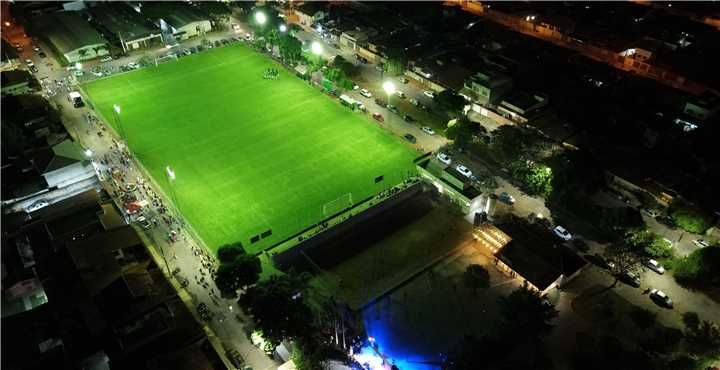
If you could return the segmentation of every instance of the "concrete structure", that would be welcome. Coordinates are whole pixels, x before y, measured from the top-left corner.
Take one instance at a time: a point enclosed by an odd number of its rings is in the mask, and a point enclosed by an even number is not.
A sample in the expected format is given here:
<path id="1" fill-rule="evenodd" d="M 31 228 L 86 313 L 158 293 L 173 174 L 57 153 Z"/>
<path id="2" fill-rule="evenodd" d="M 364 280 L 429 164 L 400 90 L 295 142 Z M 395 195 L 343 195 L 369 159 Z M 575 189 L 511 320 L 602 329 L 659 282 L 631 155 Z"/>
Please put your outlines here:
<path id="1" fill-rule="evenodd" d="M 454 168 L 445 166 L 433 158 L 429 158 L 418 163 L 417 168 L 422 179 L 433 186 L 439 193 L 446 197 L 452 202 L 458 205 L 461 210 L 464 214 L 470 214 L 476 212 L 486 212 L 489 205 L 489 199 L 483 196 L 479 190 L 469 184 L 468 179 L 457 172 Z"/>
<path id="2" fill-rule="evenodd" d="M 124 52 L 159 44 L 163 42 L 162 35 L 159 28 L 154 28 L 151 23 L 147 22 L 145 18 L 128 7 L 118 4 L 105 4 L 91 8 L 91 12 L 93 16 L 92 21 L 106 39 L 122 48 Z"/>
<path id="3" fill-rule="evenodd" d="M 76 142 L 68 139 L 43 151 L 37 155 L 34 164 L 45 179 L 49 188 L 58 187 L 65 187 L 89 178 L 95 177 L 95 171 L 90 160 L 85 155 L 81 146 Z"/>
<path id="4" fill-rule="evenodd" d="M 528 121 L 536 111 L 548 104 L 548 97 L 540 93 L 531 94 L 521 91 L 517 91 L 501 101 L 500 105 L 498 107 L 498 112 L 506 118 L 521 124 Z"/>
<path id="5" fill-rule="evenodd" d="M 683 111 L 686 114 L 701 121 L 705 121 L 714 116 L 720 111 L 720 93 L 711 90 L 707 90 L 701 94 L 693 97 L 686 102 Z"/>
<path id="6" fill-rule="evenodd" d="M 458 92 L 469 100 L 480 105 L 487 104 L 496 105 L 505 95 L 511 91 L 512 87 L 512 79 L 500 73 L 488 70 L 477 71 L 470 78 L 466 80 L 463 88 Z"/>
<path id="7" fill-rule="evenodd" d="M 368 37 L 365 33 L 358 31 L 348 31 L 341 33 L 339 41 L 341 46 L 345 47 L 352 50 L 356 50 L 360 47 L 367 41 Z M 368 52 L 371 54 L 370 58 L 365 58 L 373 61 L 376 59 L 376 54 Z M 360 55 L 364 57 L 364 55 Z"/>
<path id="8" fill-rule="evenodd" d="M 74 63 L 95 58 L 104 56 L 109 54 L 107 41 L 78 14 L 74 12 L 57 12 L 42 15 L 31 20 L 30 28 L 33 36 L 43 39 L 46 43 L 60 58 L 64 63 Z"/>
<path id="9" fill-rule="evenodd" d="M 315 23 L 324 19 L 329 13 L 323 8 L 325 8 L 322 4 L 315 2 L 307 2 L 294 9 L 294 13 L 296 21 L 295 23 L 299 25 L 308 32 L 313 31 L 312 27 Z"/>
<path id="10" fill-rule="evenodd" d="M 19 70 L 13 70 L 9 71 L 5 71 L 1 72 L 1 91 L 2 95 L 19 95 L 28 93 L 32 91 L 30 84 L 33 77 L 27 71 Z"/>
<path id="11" fill-rule="evenodd" d="M 184 40 L 210 31 L 212 27 L 210 20 L 189 6 L 178 2 L 143 2 L 133 4 L 133 9 L 142 14 L 156 25 L 162 32 L 179 40 Z"/>
<path id="12" fill-rule="evenodd" d="M 494 264 L 514 278 L 518 276 L 523 279 L 526 286 L 537 291 L 543 296 L 550 292 L 554 288 L 559 288 L 578 276 L 587 263 L 574 252 L 560 243 L 558 239 L 548 231 L 539 229 L 518 219 L 514 219 L 501 225 L 483 224 L 474 229 L 473 235 L 480 245 L 488 249 L 495 257 Z"/>

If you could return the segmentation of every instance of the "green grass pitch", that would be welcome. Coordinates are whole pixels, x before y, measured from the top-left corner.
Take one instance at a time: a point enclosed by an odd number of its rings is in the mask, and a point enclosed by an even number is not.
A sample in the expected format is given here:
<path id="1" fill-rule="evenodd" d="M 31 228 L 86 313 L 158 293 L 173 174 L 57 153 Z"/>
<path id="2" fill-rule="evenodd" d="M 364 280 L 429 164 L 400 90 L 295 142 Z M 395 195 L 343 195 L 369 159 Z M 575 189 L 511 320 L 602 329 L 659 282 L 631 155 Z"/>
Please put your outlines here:
<path id="1" fill-rule="evenodd" d="M 175 189 L 178 206 L 185 218 L 213 251 L 225 243 L 240 241 L 249 252 L 257 252 L 323 219 L 322 205 L 350 192 L 355 203 L 403 180 L 408 173 L 416 173 L 412 161 L 417 154 L 381 129 L 367 117 L 352 111 L 303 82 L 268 58 L 240 44 L 236 44 L 185 57 L 179 60 L 87 83 L 83 87 L 95 107 L 114 127 L 113 104 L 121 106 L 121 125 L 131 150 L 168 195 L 172 194 L 165 172 L 166 166 L 171 166 L 176 174 Z M 263 79 L 263 72 L 271 66 L 281 71 L 278 80 Z M 250 238 L 270 229 L 273 235 L 252 244 Z M 375 185 L 374 177 L 384 175 L 384 182 Z"/>

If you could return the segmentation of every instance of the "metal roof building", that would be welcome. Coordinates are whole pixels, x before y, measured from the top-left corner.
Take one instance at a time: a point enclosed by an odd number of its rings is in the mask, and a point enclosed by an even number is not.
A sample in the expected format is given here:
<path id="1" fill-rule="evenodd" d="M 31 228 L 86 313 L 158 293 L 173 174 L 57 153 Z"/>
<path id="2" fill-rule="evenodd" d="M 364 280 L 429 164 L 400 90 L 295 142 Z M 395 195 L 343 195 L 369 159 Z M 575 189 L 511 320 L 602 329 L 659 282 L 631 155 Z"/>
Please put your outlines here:
<path id="1" fill-rule="evenodd" d="M 163 42 L 162 34 L 159 29 L 149 22 L 140 14 L 134 11 L 130 8 L 121 4 L 109 3 L 89 8 L 93 17 L 91 21 L 103 35 L 108 40 L 113 43 L 122 47 L 123 51 L 133 50 L 146 47 Z"/>
<path id="2" fill-rule="evenodd" d="M 74 12 L 56 12 L 42 15 L 31 19 L 30 24 L 30 29 L 33 36 L 44 39 L 57 55 L 67 63 L 74 63 L 80 61 L 92 59 L 109 54 L 106 40 L 78 14 Z"/>

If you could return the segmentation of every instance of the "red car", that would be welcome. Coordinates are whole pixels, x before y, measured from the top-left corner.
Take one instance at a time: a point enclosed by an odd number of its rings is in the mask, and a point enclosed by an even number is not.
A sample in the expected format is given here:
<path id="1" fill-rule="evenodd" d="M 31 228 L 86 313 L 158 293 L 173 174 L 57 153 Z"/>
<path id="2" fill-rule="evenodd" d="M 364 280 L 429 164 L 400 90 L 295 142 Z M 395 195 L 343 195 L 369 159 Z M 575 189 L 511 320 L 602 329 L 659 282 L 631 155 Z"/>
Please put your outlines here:
<path id="1" fill-rule="evenodd" d="M 379 122 L 384 122 L 384 118 L 383 117 L 380 113 L 376 112 L 372 114 L 373 118 Z"/>

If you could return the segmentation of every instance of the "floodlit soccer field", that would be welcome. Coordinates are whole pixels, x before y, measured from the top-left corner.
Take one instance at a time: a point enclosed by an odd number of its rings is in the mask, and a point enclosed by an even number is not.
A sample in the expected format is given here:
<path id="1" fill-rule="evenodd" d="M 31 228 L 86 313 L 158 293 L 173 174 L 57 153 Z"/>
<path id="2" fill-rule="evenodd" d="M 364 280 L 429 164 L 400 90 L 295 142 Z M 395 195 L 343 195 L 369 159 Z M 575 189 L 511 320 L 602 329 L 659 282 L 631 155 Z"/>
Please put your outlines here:
<path id="1" fill-rule="evenodd" d="M 180 212 L 213 251 L 223 244 L 238 241 L 250 252 L 257 252 L 325 219 L 323 208 L 328 213 L 342 207 L 349 195 L 357 202 L 401 181 L 416 170 L 412 162 L 416 153 L 383 131 L 363 115 L 353 112 L 308 85 L 268 58 L 240 44 L 236 44 L 185 57 L 179 60 L 88 83 L 83 87 L 96 109 L 118 130 L 113 110 L 114 103 L 121 107 L 119 131 L 124 133 L 131 150 L 169 197 L 173 186 Z M 267 68 L 279 68 L 280 74 L 277 80 L 262 78 Z M 169 165 L 177 175 L 172 186 L 169 182 L 165 170 Z M 251 244 L 251 238 L 269 230 L 273 234 Z M 376 185 L 374 178 L 383 175 L 385 179 Z"/>

